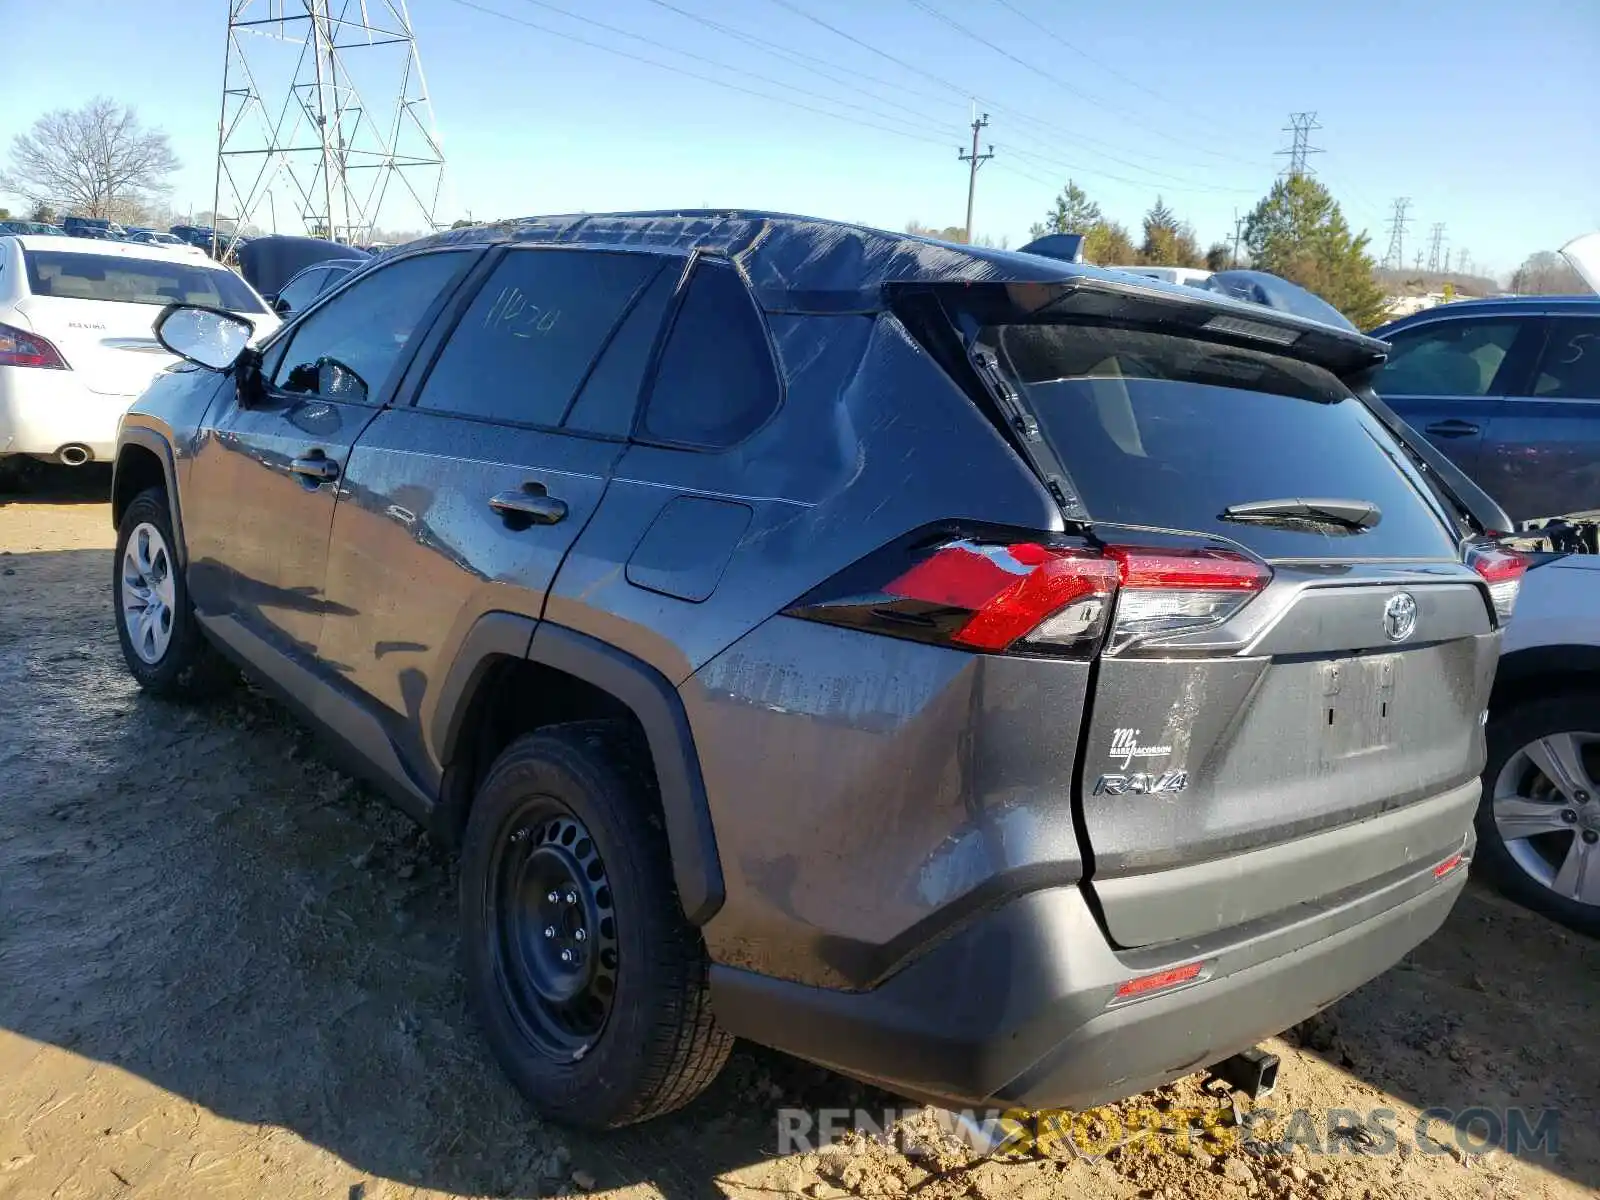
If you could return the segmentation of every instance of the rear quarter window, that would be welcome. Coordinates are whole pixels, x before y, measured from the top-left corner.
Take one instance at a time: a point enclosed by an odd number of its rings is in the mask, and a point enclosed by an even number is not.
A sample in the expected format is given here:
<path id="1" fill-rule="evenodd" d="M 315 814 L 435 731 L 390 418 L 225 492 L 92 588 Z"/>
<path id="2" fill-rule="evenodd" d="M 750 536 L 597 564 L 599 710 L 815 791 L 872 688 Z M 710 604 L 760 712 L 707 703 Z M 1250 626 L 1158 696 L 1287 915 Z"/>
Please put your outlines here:
<path id="1" fill-rule="evenodd" d="M 1085 325 L 1035 324 L 993 327 L 984 334 L 1021 384 L 1045 434 L 1070 475 L 1093 521 L 1220 535 L 1270 558 L 1454 558 L 1455 541 L 1413 467 L 1375 416 L 1329 372 L 1287 357 L 1166 334 Z M 1378 526 L 1358 533 L 1319 523 L 1287 520 L 1268 525 L 1227 520 L 1222 514 L 1230 505 L 1295 497 L 1353 499 L 1374 502 L 1383 513 Z"/>

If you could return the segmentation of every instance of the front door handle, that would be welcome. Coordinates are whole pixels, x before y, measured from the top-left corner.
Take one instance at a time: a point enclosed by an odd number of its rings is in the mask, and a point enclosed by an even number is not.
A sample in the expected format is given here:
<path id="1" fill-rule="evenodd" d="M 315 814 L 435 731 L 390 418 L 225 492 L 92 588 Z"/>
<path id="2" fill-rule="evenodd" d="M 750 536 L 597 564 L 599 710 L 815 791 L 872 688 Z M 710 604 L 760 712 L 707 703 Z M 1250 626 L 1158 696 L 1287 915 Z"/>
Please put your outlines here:
<path id="1" fill-rule="evenodd" d="M 490 508 L 510 521 L 521 521 L 533 524 L 555 524 L 567 516 L 568 508 L 564 501 L 547 495 L 542 488 L 536 491 L 525 488 L 497 493 L 491 497 L 488 502 Z"/>
<path id="2" fill-rule="evenodd" d="M 1425 427 L 1425 432 L 1432 435 L 1449 438 L 1475 436 L 1481 431 L 1478 424 L 1458 419 L 1449 419 L 1431 424 Z"/>
<path id="3" fill-rule="evenodd" d="M 326 457 L 319 451 L 307 456 L 293 459 L 289 467 L 290 472 L 309 480 L 326 481 L 337 479 L 339 475 L 339 468 L 336 462 Z"/>

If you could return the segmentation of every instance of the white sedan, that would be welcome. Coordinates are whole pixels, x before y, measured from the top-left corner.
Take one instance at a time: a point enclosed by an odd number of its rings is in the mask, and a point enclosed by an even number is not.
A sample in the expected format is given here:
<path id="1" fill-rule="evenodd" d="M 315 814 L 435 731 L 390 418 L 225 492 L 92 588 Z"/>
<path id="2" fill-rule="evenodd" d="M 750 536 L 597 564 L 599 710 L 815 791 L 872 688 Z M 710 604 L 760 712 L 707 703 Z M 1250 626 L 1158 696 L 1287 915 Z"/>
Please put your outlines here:
<path id="1" fill-rule="evenodd" d="M 177 360 L 154 339 L 151 326 L 163 307 L 176 301 L 233 311 L 253 323 L 257 339 L 278 326 L 278 319 L 255 291 L 237 274 L 213 262 L 161 247 L 53 236 L 0 235 L 0 467 L 11 455 L 26 455 L 73 465 L 112 459 L 121 416 L 160 371 Z"/>

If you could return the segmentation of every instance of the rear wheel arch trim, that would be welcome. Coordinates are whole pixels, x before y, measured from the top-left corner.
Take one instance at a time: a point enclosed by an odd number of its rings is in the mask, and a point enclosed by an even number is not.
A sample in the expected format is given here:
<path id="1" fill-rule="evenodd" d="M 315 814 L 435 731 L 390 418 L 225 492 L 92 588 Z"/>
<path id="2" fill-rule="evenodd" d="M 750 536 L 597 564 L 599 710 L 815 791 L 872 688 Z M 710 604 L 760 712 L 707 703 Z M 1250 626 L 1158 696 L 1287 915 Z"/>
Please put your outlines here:
<path id="1" fill-rule="evenodd" d="M 496 612 L 483 615 L 470 630 L 440 688 L 436 709 L 427 720 L 428 733 L 447 775 L 453 771 L 466 731 L 463 724 L 474 695 L 496 663 L 515 657 L 571 675 L 612 696 L 634 714 L 644 732 L 656 776 L 676 886 L 685 916 L 693 925 L 702 926 L 720 910 L 726 895 L 708 802 L 686 710 L 672 682 L 648 664 L 597 639 L 519 614 Z"/>
<path id="2" fill-rule="evenodd" d="M 113 501 L 113 525 L 118 524 L 127 505 L 138 492 L 128 496 L 122 504 L 116 503 L 120 492 L 119 485 L 126 458 L 130 449 L 137 448 L 154 456 L 160 463 L 171 524 L 176 544 L 172 549 L 180 566 L 187 566 L 186 540 L 180 509 L 174 456 L 170 444 L 159 432 L 139 427 L 123 429 L 114 462 L 111 494 Z"/>

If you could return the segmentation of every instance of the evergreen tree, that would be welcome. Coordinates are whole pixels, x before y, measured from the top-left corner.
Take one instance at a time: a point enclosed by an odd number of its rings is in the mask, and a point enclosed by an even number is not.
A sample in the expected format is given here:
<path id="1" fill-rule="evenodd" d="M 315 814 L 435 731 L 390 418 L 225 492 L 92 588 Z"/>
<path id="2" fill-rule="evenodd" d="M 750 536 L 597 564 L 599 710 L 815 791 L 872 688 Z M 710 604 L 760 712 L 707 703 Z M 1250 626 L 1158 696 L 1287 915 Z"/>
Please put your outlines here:
<path id="1" fill-rule="evenodd" d="M 1243 235 L 1252 263 L 1258 269 L 1284 277 L 1323 297 L 1361 329 L 1374 328 L 1384 318 L 1385 296 L 1374 277 L 1374 261 L 1367 252 L 1369 236 L 1353 234 L 1337 203 L 1324 186 L 1308 176 L 1292 176 L 1279 180 L 1248 217 Z"/>

